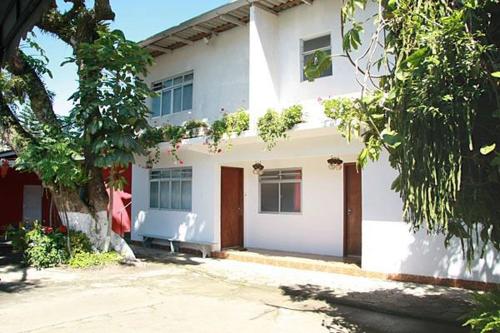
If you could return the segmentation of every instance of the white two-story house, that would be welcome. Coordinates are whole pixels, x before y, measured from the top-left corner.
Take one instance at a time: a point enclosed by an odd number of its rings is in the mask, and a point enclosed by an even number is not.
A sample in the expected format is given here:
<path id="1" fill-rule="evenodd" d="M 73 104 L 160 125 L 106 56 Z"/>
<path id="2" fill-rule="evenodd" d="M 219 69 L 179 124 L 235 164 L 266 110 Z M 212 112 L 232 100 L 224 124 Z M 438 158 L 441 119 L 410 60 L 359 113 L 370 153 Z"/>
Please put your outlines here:
<path id="1" fill-rule="evenodd" d="M 357 96 L 360 92 L 353 66 L 343 57 L 334 57 L 331 70 L 312 83 L 305 80 L 303 72 L 304 60 L 313 52 L 319 49 L 342 55 L 340 24 L 341 0 L 237 0 L 154 35 L 141 43 L 156 59 L 145 81 L 160 95 L 151 101 L 151 124 L 179 124 L 192 119 L 201 119 L 210 123 L 221 118 L 223 112 L 232 112 L 244 107 L 250 114 L 250 128 L 219 153 L 211 153 L 203 138 L 183 140 L 178 153 L 184 163 L 180 165 L 168 152 L 170 144 L 160 144 L 160 160 L 150 169 L 140 157 L 133 167 L 132 240 L 142 241 L 145 234 L 194 241 L 214 243 L 215 248 L 242 247 L 338 256 L 356 256 L 361 258 L 362 269 L 378 272 L 419 275 L 487 282 L 500 282 L 499 254 L 491 250 L 468 271 L 458 241 L 445 250 L 443 237 L 427 235 L 424 231 L 414 234 L 403 220 L 401 199 L 389 188 L 397 173 L 388 164 L 386 157 L 358 172 L 354 163 L 362 145 L 358 142 L 347 143 L 324 113 L 318 99 L 339 96 Z M 257 121 L 270 107 L 279 110 L 293 105 L 302 105 L 305 122 L 298 125 L 269 152 L 257 134 Z M 343 160 L 342 168 L 330 168 L 327 161 L 332 155 Z M 263 172 L 255 173 L 253 166 L 258 161 L 264 166 Z"/>

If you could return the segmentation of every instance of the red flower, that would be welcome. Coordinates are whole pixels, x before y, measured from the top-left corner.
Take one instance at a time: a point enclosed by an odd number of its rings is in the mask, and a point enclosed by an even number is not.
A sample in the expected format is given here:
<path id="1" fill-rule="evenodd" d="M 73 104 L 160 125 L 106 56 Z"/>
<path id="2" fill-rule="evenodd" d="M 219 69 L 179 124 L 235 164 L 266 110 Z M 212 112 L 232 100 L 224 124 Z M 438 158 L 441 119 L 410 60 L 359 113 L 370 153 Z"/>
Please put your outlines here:
<path id="1" fill-rule="evenodd" d="M 180 160 L 179 159 L 179 164 L 183 165 L 184 163 L 184 161 Z"/>
<path id="2" fill-rule="evenodd" d="M 53 228 L 52 227 L 48 227 L 44 226 L 42 229 L 43 233 L 46 234 L 51 234 L 53 232 Z"/>
<path id="3" fill-rule="evenodd" d="M 67 227 L 63 225 L 61 225 L 58 229 L 60 233 L 64 233 L 63 234 L 67 233 Z"/>

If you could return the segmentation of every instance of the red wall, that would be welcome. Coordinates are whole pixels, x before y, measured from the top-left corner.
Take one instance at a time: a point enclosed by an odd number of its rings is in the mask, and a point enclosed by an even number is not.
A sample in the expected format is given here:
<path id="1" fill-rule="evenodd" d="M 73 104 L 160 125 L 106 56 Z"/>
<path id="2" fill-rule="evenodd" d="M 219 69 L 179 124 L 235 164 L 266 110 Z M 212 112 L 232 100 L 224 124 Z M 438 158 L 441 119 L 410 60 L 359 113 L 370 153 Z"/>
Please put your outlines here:
<path id="1" fill-rule="evenodd" d="M 23 197 L 24 185 L 41 185 L 40 181 L 36 175 L 32 173 L 20 173 L 11 168 L 10 167 L 5 178 L 0 177 L 0 226 L 5 226 L 9 224 L 17 224 L 22 221 L 23 215 Z M 48 226 L 50 203 L 50 195 L 44 190 L 42 201 L 42 219 Z M 57 220 L 57 214 L 54 214 L 55 220 Z"/>
<path id="2" fill-rule="evenodd" d="M 17 224 L 22 221 L 23 215 L 23 195 L 24 185 L 41 185 L 41 182 L 35 174 L 31 173 L 21 173 L 10 168 L 5 178 L 0 178 L 0 230 L 4 229 L 7 224 Z M 124 233 L 130 232 L 131 220 L 131 188 L 132 168 L 129 167 L 123 171 L 123 175 L 128 182 L 123 191 L 114 191 L 113 224 L 113 230 L 117 233 L 123 236 Z M 49 224 L 50 195 L 47 191 L 44 191 L 42 201 L 42 218 L 44 226 Z M 54 225 L 59 225 L 59 218 L 54 208 L 53 217 Z M 107 177 L 107 171 L 104 176 Z"/>

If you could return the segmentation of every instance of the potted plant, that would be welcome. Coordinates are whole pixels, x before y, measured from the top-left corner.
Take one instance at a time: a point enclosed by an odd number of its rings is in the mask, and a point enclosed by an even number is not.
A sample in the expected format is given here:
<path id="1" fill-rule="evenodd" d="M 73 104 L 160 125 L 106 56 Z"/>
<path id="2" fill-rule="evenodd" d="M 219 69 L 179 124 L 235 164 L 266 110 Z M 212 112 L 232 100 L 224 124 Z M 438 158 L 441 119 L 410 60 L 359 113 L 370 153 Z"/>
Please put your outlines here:
<path id="1" fill-rule="evenodd" d="M 194 120 L 194 119 L 188 121 L 184 123 L 184 128 L 186 132 L 187 137 L 190 138 L 205 136 L 208 134 L 208 125 L 205 121 L 199 120 Z"/>

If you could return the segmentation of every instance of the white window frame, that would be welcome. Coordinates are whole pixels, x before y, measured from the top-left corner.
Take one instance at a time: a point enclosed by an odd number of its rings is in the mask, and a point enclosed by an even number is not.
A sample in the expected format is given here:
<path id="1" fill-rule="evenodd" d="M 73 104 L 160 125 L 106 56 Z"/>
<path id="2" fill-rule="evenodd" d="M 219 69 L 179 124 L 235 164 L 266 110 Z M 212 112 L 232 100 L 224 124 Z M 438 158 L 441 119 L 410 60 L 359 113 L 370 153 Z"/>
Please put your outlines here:
<path id="1" fill-rule="evenodd" d="M 192 167 L 176 167 L 174 168 L 165 168 L 151 169 L 149 175 L 148 207 L 150 209 L 172 211 L 192 212 L 193 186 Z M 172 181 L 180 181 L 181 185 L 180 184 L 181 205 L 182 207 L 182 181 L 191 181 L 191 200 L 189 209 L 177 208 L 172 208 L 172 203 L 173 199 L 172 192 Z M 161 206 L 161 182 L 169 182 L 169 208 L 161 207 Z M 151 184 L 156 182 L 158 187 L 157 196 L 157 200 L 158 204 L 157 207 L 151 207 Z M 171 175 L 173 171 L 179 171 L 181 176 L 175 178 L 171 176 L 167 177 L 159 177 L 154 179 L 152 178 L 153 172 L 167 172 Z M 191 175 L 190 177 L 183 177 L 182 170 L 189 170 Z"/>
<path id="2" fill-rule="evenodd" d="M 155 116 L 152 115 L 151 118 L 158 118 L 178 113 L 187 112 L 191 112 L 192 110 L 194 95 L 194 71 L 188 71 L 183 73 L 176 75 L 160 80 L 156 81 L 151 84 L 151 88 L 155 93 L 159 94 L 160 114 Z M 184 97 L 183 95 L 184 91 L 183 87 L 188 85 L 192 85 L 191 108 L 189 109 L 183 110 L 184 105 Z M 181 110 L 174 113 L 174 89 L 181 87 Z M 170 97 L 170 113 L 163 113 L 163 92 L 171 90 Z M 182 78 L 182 83 L 174 84 L 175 79 L 179 79 L 177 78 Z M 185 80 L 185 76 L 192 75 L 192 78 L 189 80 Z M 167 86 L 163 83 L 171 80 L 171 85 Z M 151 101 L 151 114 L 153 111 L 153 98 Z"/>
<path id="3" fill-rule="evenodd" d="M 324 32 L 326 33 L 319 34 L 312 37 L 300 39 L 300 72 L 301 82 L 307 81 L 307 79 L 304 74 L 304 65 L 305 67 L 304 58 L 306 56 L 312 54 L 317 51 L 326 51 L 330 50 L 330 54 L 332 54 L 332 33 L 330 32 Z M 327 36 L 328 35 L 329 36 L 330 44 L 328 47 L 324 47 L 304 52 L 304 42 L 323 37 Z M 323 77 L 317 78 L 319 79 L 331 76 L 333 76 L 333 63 L 332 64 L 332 74 Z"/>
<path id="4" fill-rule="evenodd" d="M 267 169 L 266 168 L 265 172 L 279 172 L 280 176 L 282 171 L 300 171 L 301 175 L 300 180 L 292 179 L 286 179 L 266 180 L 262 181 L 262 176 L 258 176 L 258 186 L 259 214 L 266 214 L 289 215 L 301 215 L 303 211 L 303 172 L 302 168 L 296 167 L 289 168 Z M 281 212 L 281 183 L 300 183 L 300 210 L 297 212 Z M 278 211 L 275 212 L 271 211 L 262 211 L 262 183 L 273 184 L 279 184 L 278 189 Z"/>

